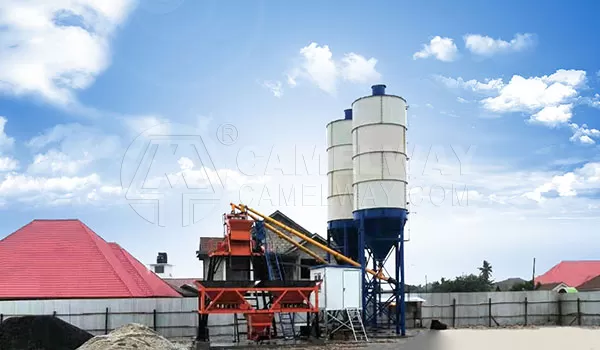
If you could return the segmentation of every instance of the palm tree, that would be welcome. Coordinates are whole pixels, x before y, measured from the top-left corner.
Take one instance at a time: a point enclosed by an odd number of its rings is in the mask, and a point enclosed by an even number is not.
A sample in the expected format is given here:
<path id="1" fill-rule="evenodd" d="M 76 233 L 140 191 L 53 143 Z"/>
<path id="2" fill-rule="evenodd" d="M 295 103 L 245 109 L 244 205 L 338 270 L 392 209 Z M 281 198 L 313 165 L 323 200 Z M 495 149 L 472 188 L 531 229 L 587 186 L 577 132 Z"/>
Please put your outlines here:
<path id="1" fill-rule="evenodd" d="M 488 261 L 484 260 L 482 266 L 478 268 L 480 272 L 480 277 L 484 279 L 487 282 L 491 282 L 492 271 L 492 267 L 490 263 Z"/>

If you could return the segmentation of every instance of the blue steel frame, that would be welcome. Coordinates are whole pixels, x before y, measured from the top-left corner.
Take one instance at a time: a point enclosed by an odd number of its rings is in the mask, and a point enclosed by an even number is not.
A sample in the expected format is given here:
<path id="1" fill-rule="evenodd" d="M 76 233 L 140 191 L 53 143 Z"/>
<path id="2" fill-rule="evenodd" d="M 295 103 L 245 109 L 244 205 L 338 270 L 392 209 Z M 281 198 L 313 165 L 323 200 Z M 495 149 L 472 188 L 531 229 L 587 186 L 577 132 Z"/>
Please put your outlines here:
<path id="1" fill-rule="evenodd" d="M 391 318 L 395 316 L 396 334 L 406 336 L 405 299 L 404 258 L 404 229 L 408 212 L 404 209 L 381 209 L 362 210 L 354 212 L 354 217 L 358 224 L 359 260 L 363 276 L 362 287 L 363 318 L 365 325 L 378 329 L 378 316 L 385 314 Z M 395 279 L 397 283 L 393 291 L 392 297 L 382 303 L 382 291 L 381 284 L 384 283 L 366 272 L 367 265 L 372 262 L 374 271 L 385 270 L 384 265 L 393 254 L 388 254 L 385 258 L 377 257 L 372 246 L 379 243 L 392 246 L 395 254 Z M 390 315 L 388 305 L 395 301 L 395 315 Z M 381 247 L 375 249 L 381 254 Z M 396 227 L 389 227 L 395 223 Z"/>
<path id="2" fill-rule="evenodd" d="M 357 259 L 354 255 L 357 253 L 352 254 L 351 249 L 349 242 L 350 239 L 358 239 L 355 221 L 351 219 L 344 220 L 336 220 L 328 222 L 327 237 L 327 242 L 329 247 L 332 247 L 332 240 L 335 244 L 335 249 L 344 255 L 353 259 Z M 332 235 L 334 231 L 342 234 L 342 242 L 338 242 Z M 331 255 L 327 252 L 327 259 L 328 263 L 331 263 Z"/>

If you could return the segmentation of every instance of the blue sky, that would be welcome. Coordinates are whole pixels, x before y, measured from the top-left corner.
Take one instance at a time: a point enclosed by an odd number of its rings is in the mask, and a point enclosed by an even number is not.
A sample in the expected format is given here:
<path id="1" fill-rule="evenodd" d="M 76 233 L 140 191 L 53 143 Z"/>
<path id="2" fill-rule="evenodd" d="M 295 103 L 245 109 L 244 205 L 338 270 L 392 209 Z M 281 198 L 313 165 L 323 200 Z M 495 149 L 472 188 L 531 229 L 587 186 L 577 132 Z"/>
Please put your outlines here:
<path id="1" fill-rule="evenodd" d="M 409 102 L 410 202 L 410 241 L 407 245 L 407 282 L 415 283 L 472 272 L 485 258 L 492 263 L 496 279 L 530 275 L 532 258 L 536 256 L 540 272 L 565 259 L 597 259 L 593 238 L 599 211 L 600 74 L 593 26 L 598 6 L 587 2 L 505 2 L 499 4 L 384 1 L 369 7 L 363 2 L 166 0 L 54 1 L 52 6 L 41 0 L 24 3 L 15 0 L 0 4 L 0 202 L 1 238 L 36 218 L 80 218 L 105 239 L 118 242 L 143 262 L 151 262 L 158 251 L 168 251 L 178 276 L 197 276 L 201 267 L 194 257 L 199 237 L 222 234 L 221 214 L 228 210 L 227 203 L 243 201 L 268 213 L 278 208 L 314 232 L 326 233 L 325 124 L 340 117 L 356 98 L 370 93 L 371 84 L 386 83 L 388 93 L 404 96 Z M 192 224 L 183 227 L 176 194 L 166 192 L 162 226 L 148 221 L 153 206 L 131 202 L 128 189 L 142 145 L 156 134 L 201 134 L 212 163 L 199 168 L 195 153 L 183 147 L 175 151 L 179 161 L 167 153 L 158 153 L 150 182 L 186 177 L 186 181 L 216 179 L 223 185 L 216 202 L 197 206 Z M 222 144 L 223 133 L 235 138 L 234 144 Z"/>

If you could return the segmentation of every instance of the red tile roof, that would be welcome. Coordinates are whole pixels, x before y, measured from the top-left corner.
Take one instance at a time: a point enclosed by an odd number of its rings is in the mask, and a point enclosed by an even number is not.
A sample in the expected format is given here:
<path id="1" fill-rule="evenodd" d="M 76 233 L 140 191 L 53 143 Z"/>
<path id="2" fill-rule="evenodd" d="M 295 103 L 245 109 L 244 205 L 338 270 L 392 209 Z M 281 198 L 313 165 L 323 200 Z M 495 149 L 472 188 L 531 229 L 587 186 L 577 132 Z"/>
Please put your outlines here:
<path id="1" fill-rule="evenodd" d="M 194 297 L 198 296 L 198 291 L 195 282 L 203 280 L 200 278 L 164 278 L 164 281 L 167 283 L 180 294 L 185 297 Z"/>
<path id="2" fill-rule="evenodd" d="M 535 279 L 536 284 L 539 283 L 545 284 L 562 282 L 571 287 L 576 287 L 600 275 L 600 261 L 562 261 L 544 274 Z"/>
<path id="3" fill-rule="evenodd" d="M 580 291 L 595 291 L 600 290 L 600 275 L 593 278 L 578 286 L 577 285 L 577 290 Z"/>
<path id="4" fill-rule="evenodd" d="M 134 297 L 181 297 L 176 291 L 117 244 L 105 241 L 79 220 L 35 220 L 0 241 L 0 299 L 63 298 L 111 298 Z"/>

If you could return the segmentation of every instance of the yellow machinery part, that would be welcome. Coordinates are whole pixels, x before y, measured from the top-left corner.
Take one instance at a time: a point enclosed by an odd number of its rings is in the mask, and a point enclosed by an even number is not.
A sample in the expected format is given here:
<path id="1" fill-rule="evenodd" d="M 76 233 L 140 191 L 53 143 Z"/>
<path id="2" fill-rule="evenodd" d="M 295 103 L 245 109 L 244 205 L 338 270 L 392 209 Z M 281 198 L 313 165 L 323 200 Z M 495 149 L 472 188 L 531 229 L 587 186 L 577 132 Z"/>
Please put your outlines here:
<path id="1" fill-rule="evenodd" d="M 330 254 L 338 259 L 356 267 L 361 267 L 361 265 L 357 262 L 329 247 L 320 243 L 313 239 L 290 227 L 243 204 L 236 205 L 238 204 L 230 203 L 233 212 L 236 208 L 237 209 L 243 212 L 254 214 L 253 218 L 256 219 L 257 216 L 263 219 L 268 224 L 272 224 L 281 228 L 293 234 Z M 377 278 L 381 280 L 386 281 L 391 284 L 396 285 L 397 283 L 395 279 L 385 276 L 382 271 L 375 271 L 365 267 L 365 271 Z M 274 231 L 281 237 L 287 236 L 284 233 Z M 308 253 L 310 250 L 305 247 L 302 250 Z M 316 256 L 314 252 L 311 256 Z M 300 246 L 299 244 L 295 246 Z"/>

